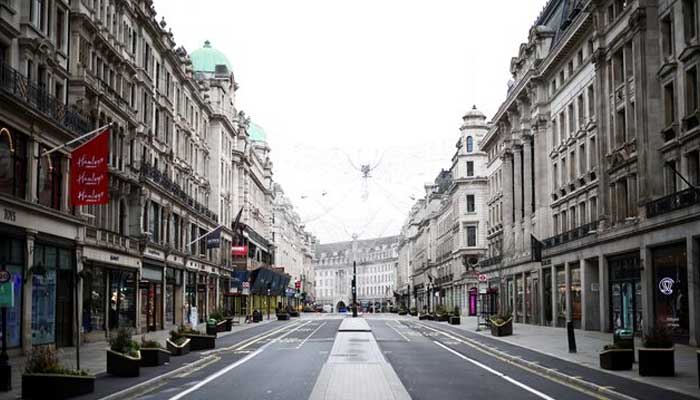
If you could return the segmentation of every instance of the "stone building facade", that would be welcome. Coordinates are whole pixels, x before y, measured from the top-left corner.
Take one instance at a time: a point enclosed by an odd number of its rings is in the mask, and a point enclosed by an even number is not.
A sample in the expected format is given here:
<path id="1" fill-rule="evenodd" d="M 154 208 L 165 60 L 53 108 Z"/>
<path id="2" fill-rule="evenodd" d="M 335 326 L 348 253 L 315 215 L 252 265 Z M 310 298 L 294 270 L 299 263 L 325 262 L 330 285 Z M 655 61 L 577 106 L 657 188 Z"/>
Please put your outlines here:
<path id="1" fill-rule="evenodd" d="M 700 209 L 698 188 L 698 149 L 696 115 L 696 53 L 698 14 L 696 1 L 590 1 L 568 2 L 550 0 L 530 31 L 530 36 L 510 65 L 514 80 L 481 147 L 490 155 L 491 172 L 503 171 L 502 183 L 496 186 L 503 203 L 503 219 L 489 226 L 493 236 L 491 257 L 480 264 L 499 296 L 502 309 L 513 313 L 518 321 L 559 326 L 571 320 L 577 328 L 606 331 L 625 327 L 639 334 L 658 327 L 670 329 L 676 341 L 697 344 L 700 337 L 700 317 L 697 313 L 698 220 Z"/>
<path id="2" fill-rule="evenodd" d="M 488 206 L 487 154 L 479 148 L 479 144 L 489 130 L 485 116 L 474 107 L 463 116 L 463 122 L 450 169 L 441 171 L 434 183 L 425 186 L 426 196 L 415 204 L 403 228 L 399 251 L 399 271 L 406 271 L 410 278 L 412 290 L 401 292 L 405 297 L 414 296 L 414 301 L 404 301 L 420 311 L 433 309 L 437 303 L 452 309 L 456 307 L 472 315 L 476 314 L 477 278 L 475 268 L 480 258 L 487 252 L 488 246 L 485 214 Z"/>
<path id="3" fill-rule="evenodd" d="M 314 263 L 316 304 L 332 306 L 336 311 L 344 306 L 350 307 L 352 300 L 351 286 L 353 271 L 353 261 L 356 261 L 357 297 L 358 305 L 363 309 L 386 310 L 396 303 L 396 281 L 398 262 L 398 236 L 392 236 L 373 239 L 361 240 L 323 244 L 317 245 Z"/>
<path id="4" fill-rule="evenodd" d="M 112 330 L 126 326 L 138 332 L 166 329 L 180 324 L 205 320 L 210 312 L 224 305 L 234 309 L 232 294 L 239 295 L 236 311 L 245 312 L 260 305 L 261 289 L 242 297 L 241 276 L 253 284 L 254 270 L 272 268 L 274 247 L 272 240 L 272 166 L 265 138 L 254 131 L 248 118 L 235 107 L 236 82 L 228 59 L 209 44 L 191 54 L 177 45 L 165 21 L 157 22 L 155 10 L 150 0 L 114 1 L 110 0 L 40 1 L 0 1 L 0 209 L 0 262 L 12 273 L 16 304 L 9 310 L 8 341 L 10 348 L 28 350 L 34 345 L 71 346 L 80 331 L 82 340 L 103 340 Z M 44 157 L 43 152 L 110 123 L 110 204 L 102 206 L 74 207 L 69 204 L 70 145 Z M 220 247 L 210 249 L 200 237 L 221 225 Z M 231 224 L 242 207 L 242 238 L 236 239 Z M 230 250 L 233 244 L 245 245 L 249 252 L 243 257 L 233 257 Z"/>

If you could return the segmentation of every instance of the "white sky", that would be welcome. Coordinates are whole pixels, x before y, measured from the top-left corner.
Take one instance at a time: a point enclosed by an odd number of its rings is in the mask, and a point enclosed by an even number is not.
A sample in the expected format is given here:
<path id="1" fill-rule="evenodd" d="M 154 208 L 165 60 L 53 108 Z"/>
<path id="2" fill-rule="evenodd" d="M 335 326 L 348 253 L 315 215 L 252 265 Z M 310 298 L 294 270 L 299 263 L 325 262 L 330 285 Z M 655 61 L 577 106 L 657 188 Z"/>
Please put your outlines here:
<path id="1" fill-rule="evenodd" d="M 441 168 L 449 168 L 463 115 L 474 103 L 490 118 L 505 98 L 511 58 L 517 54 L 520 43 L 526 41 L 529 30 L 546 0 L 359 0 L 351 1 L 317 0 L 154 0 L 159 19 L 164 16 L 178 43 L 191 52 L 208 40 L 230 58 L 238 84 L 237 106 L 267 131 L 276 182 L 280 182 L 307 226 L 323 243 L 350 239 L 350 233 L 358 233 L 361 238 L 398 234 L 413 202 L 409 196 L 422 197 L 424 183 L 434 180 Z M 379 163 L 371 178 L 365 181 L 353 166 Z"/>

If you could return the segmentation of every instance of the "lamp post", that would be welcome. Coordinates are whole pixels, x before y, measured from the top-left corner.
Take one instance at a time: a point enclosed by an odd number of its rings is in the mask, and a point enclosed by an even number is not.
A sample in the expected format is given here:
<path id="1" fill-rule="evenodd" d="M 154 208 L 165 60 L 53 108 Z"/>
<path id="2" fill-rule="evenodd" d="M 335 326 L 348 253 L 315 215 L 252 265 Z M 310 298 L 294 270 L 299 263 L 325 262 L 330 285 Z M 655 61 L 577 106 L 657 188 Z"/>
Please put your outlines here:
<path id="1" fill-rule="evenodd" d="M 11 391 L 11 367 L 8 362 L 7 347 L 7 306 L 3 305 L 1 308 L 2 341 L 1 342 L 2 347 L 0 355 L 0 390 L 5 391 Z M 6 270 L 6 265 L 3 258 L 0 265 L 2 282 L 6 285 L 9 281 L 11 286 L 11 275 Z"/>
<path id="2" fill-rule="evenodd" d="M 267 320 L 271 319 L 270 318 L 270 301 L 271 289 L 271 285 L 272 284 L 268 283 L 267 288 L 267 297 L 266 301 L 267 305 Z"/>
<path id="3" fill-rule="evenodd" d="M 357 299 L 356 294 L 357 296 L 356 279 L 356 263 L 357 262 L 353 261 L 353 267 L 352 288 L 352 315 L 354 319 L 358 316 L 357 307 Z"/>

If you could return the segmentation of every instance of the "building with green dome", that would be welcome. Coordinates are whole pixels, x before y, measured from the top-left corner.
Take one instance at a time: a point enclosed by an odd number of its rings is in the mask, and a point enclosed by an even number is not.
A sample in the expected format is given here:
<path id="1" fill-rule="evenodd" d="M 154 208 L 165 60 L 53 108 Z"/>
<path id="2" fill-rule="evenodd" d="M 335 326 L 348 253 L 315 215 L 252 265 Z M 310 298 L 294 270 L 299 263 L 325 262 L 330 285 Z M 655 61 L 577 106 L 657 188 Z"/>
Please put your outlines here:
<path id="1" fill-rule="evenodd" d="M 267 142 L 267 137 L 265 132 L 263 128 L 253 122 L 251 122 L 248 128 L 249 139 L 253 142 Z"/>
<path id="2" fill-rule="evenodd" d="M 233 72 L 232 65 L 226 55 L 212 46 L 210 41 L 206 40 L 202 47 L 192 52 L 190 56 L 193 65 L 193 69 L 196 73 L 207 74 L 225 74 L 227 75 Z"/>

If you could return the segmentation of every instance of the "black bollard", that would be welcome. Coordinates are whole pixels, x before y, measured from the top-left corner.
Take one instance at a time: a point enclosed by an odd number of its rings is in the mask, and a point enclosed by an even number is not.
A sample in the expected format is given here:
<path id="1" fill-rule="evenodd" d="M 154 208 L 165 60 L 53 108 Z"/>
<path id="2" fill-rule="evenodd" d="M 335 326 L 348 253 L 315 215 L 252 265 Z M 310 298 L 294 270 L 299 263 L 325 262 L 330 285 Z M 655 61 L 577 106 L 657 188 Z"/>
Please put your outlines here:
<path id="1" fill-rule="evenodd" d="M 567 325 L 567 333 L 568 341 L 569 353 L 575 353 L 577 352 L 575 339 L 574 333 L 573 322 L 568 320 Z"/>

